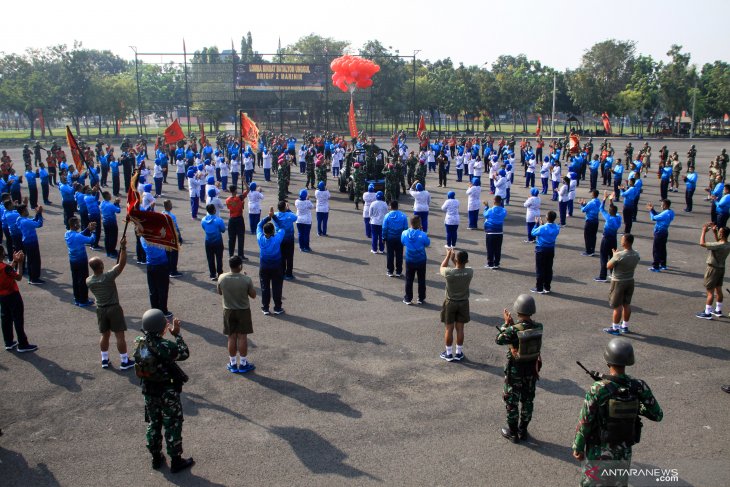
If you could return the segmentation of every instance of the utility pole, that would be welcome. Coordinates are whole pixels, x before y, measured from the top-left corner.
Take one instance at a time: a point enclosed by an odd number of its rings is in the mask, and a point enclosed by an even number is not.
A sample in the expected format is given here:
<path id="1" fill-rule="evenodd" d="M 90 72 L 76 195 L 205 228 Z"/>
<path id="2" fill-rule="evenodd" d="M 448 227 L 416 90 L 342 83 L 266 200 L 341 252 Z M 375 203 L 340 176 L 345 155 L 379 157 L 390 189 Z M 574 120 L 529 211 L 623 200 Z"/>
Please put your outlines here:
<path id="1" fill-rule="evenodd" d="M 553 79 L 553 92 L 552 105 L 551 126 L 550 133 L 551 139 L 554 135 L 554 123 L 555 119 L 556 99 L 556 74 L 554 74 Z"/>
<path id="2" fill-rule="evenodd" d="M 136 80 L 138 100 L 138 117 L 139 115 L 138 124 L 138 130 L 140 137 L 143 133 L 143 129 L 144 125 L 142 112 L 141 107 L 141 97 L 140 82 L 138 66 L 138 54 L 136 46 L 128 46 L 133 50 L 135 54 L 135 66 Z"/>
<path id="3" fill-rule="evenodd" d="M 413 72 L 412 95 L 412 109 L 414 117 L 414 128 L 415 126 L 414 132 L 417 132 L 418 128 L 419 119 L 416 108 L 416 56 L 421 50 L 414 50 L 413 59 Z"/>
<path id="4" fill-rule="evenodd" d="M 186 47 L 184 39 L 183 40 L 184 69 L 185 83 L 186 107 L 187 126 L 188 136 L 191 130 L 190 123 L 190 96 L 188 82 L 187 54 Z"/>
<path id="5" fill-rule="evenodd" d="M 695 84 L 693 89 L 692 108 L 692 115 L 690 131 L 690 139 L 694 138 L 695 120 L 695 114 L 696 98 L 697 86 L 697 82 L 695 79 Z"/>

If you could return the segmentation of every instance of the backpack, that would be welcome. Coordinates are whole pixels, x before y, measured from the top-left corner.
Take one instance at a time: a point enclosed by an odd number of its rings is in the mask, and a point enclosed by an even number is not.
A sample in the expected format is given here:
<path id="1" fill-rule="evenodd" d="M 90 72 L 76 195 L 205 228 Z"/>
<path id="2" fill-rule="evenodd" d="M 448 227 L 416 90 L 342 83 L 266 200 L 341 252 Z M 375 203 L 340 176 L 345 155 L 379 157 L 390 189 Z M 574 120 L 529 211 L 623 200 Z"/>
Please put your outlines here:
<path id="1" fill-rule="evenodd" d="M 152 344 L 148 341 L 148 337 L 137 337 L 137 344 L 134 352 L 135 368 L 135 373 L 137 377 L 145 381 L 158 382 L 162 382 L 168 379 L 167 375 L 158 358 L 158 355 Z"/>
<path id="2" fill-rule="evenodd" d="M 526 362 L 536 360 L 540 357 L 540 353 L 542 341 L 543 329 L 533 328 L 525 329 L 524 323 L 518 323 L 513 325 L 517 332 L 517 337 L 519 342 L 516 351 L 513 348 L 513 354 L 515 362 Z"/>
<path id="3" fill-rule="evenodd" d="M 629 380 L 628 383 L 622 381 L 621 383 L 609 380 L 603 385 L 609 392 L 609 398 L 605 407 L 601 408 L 603 419 L 603 426 L 600 433 L 600 444 L 617 445 L 624 443 L 629 446 L 639 443 L 642 424 L 639 417 L 639 386 L 637 381 Z"/>

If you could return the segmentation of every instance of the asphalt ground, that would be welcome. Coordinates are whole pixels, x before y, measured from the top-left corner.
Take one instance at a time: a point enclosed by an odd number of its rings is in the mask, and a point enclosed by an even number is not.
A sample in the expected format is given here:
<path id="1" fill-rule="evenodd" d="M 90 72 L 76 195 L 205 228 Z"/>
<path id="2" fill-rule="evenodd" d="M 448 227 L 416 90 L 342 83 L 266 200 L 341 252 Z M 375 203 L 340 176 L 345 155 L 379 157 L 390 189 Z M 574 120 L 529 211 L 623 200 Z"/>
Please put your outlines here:
<path id="1" fill-rule="evenodd" d="M 111 343 L 112 369 L 101 370 L 95 309 L 74 307 L 58 191 L 52 188 L 52 206 L 45 207 L 45 226 L 39 231 L 46 286 L 33 287 L 22 281 L 27 334 L 41 349 L 27 354 L 0 352 L 0 479 L 2 485 L 293 485 L 578 485 L 581 465 L 572 459 L 570 447 L 584 394 L 592 380 L 574 364 L 578 359 L 590 368 L 603 369 L 602 351 L 609 338 L 600 328 L 610 325 L 608 285 L 592 281 L 599 269 L 598 257 L 583 257 L 583 216 L 578 210 L 558 238 L 552 295 L 537 295 L 537 319 L 545 325 L 542 376 L 538 384 L 530 441 L 513 446 L 497 432 L 505 421 L 502 389 L 505 349 L 493 343 L 502 310 L 534 285 L 534 247 L 523 243 L 525 228 L 523 202 L 527 194 L 518 169 L 506 223 L 501 270 L 485 270 L 484 232 L 467 230 L 464 212 L 457 247 L 468 251 L 475 271 L 471 297 L 472 321 L 466 326 L 465 363 L 446 363 L 438 358 L 443 346 L 443 328 L 438 319 L 444 284 L 437 270 L 444 253 L 444 229 L 440 206 L 448 190 L 454 189 L 466 208 L 465 183 L 456 183 L 452 169 L 447 189 L 437 188 L 436 174 L 427 175 L 433 202 L 430 220 L 432 247 L 428 250 L 427 305 L 403 305 L 403 280 L 385 277 L 385 255 L 371 255 L 360 215 L 345 195 L 334 191 L 327 238 L 312 235 L 313 254 L 295 253 L 295 281 L 284 283 L 285 315 L 266 317 L 259 313 L 260 299 L 253 300 L 254 326 L 249 356 L 258 369 L 244 376 L 228 373 L 220 299 L 208 277 L 200 222 L 190 219 L 187 194 L 168 183 L 163 191 L 173 202 L 184 239 L 179 266 L 185 277 L 171 281 L 170 309 L 183 321 L 182 332 L 192 354 L 182 366 L 191 378 L 183 391 L 185 455 L 192 455 L 198 463 L 189 471 L 172 476 L 168 467 L 153 472 L 146 449 L 142 394 L 133 370 L 120 371 L 117 351 Z M 633 231 L 642 261 L 637 270 L 631 333 L 637 360 L 628 372 L 647 381 L 665 412 L 662 423 L 645 422 L 641 443 L 634 448 L 634 467 L 677 469 L 681 481 L 664 485 L 726 486 L 730 473 L 727 411 L 730 398 L 719 386 L 730 382 L 730 319 L 699 320 L 693 315 L 704 308 L 703 276 L 706 253 L 698 244 L 700 226 L 709 219 L 709 205 L 697 191 L 694 214 L 682 213 L 684 193 L 671 193 L 676 215 L 668 240 L 669 270 L 656 275 L 646 270 L 651 261 L 652 227 L 643 203 L 658 200 L 658 181 L 651 175 L 645 182 L 641 212 Z M 117 283 L 130 330 L 126 335 L 130 347 L 148 303 L 145 268 L 135 264 L 132 244 L 130 262 Z M 707 185 L 707 163 L 727 145 L 725 141 L 697 141 L 700 187 Z M 253 236 L 247 234 L 245 271 L 256 280 L 258 253 Z M 662 143 L 685 156 L 689 140 L 652 141 L 654 166 Z M 275 203 L 275 183 L 264 183 L 259 172 L 254 179 L 264 188 L 264 208 Z M 305 179 L 295 170 L 291 187 L 296 192 Z M 633 485 L 656 485 L 653 479 L 635 478 Z M 17 165 L 22 163 L 19 148 L 9 151 Z M 589 196 L 585 182 L 578 190 L 577 199 Z M 626 141 L 612 141 L 620 156 Z M 410 211 L 410 197 L 401 197 L 402 207 Z M 543 199 L 543 212 L 557 205 Z"/>

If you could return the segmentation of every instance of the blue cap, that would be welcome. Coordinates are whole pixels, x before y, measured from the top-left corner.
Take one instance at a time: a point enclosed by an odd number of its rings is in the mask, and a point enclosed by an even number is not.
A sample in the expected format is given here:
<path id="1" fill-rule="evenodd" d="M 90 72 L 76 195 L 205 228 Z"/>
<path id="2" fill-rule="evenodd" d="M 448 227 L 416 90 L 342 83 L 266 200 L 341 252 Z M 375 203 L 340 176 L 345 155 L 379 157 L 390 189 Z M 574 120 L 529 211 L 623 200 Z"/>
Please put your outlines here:
<path id="1" fill-rule="evenodd" d="M 384 195 L 382 191 L 378 191 L 376 194 L 376 199 L 381 201 L 384 200 Z"/>
<path id="2" fill-rule="evenodd" d="M 213 176 L 209 176 L 207 179 L 207 184 L 212 185 L 216 184 L 215 183 L 215 178 Z"/>
<path id="3" fill-rule="evenodd" d="M 191 178 L 195 176 L 195 172 L 192 168 L 188 170 L 186 175 L 187 175 L 188 178 Z"/>
<path id="4" fill-rule="evenodd" d="M 181 154 L 177 154 L 176 157 L 177 160 L 183 160 L 183 155 Z"/>
<path id="5" fill-rule="evenodd" d="M 577 174 L 574 172 L 570 172 L 569 175 L 570 179 L 575 179 L 577 178 Z"/>
<path id="6" fill-rule="evenodd" d="M 371 193 L 375 191 L 375 187 L 373 183 L 369 184 L 368 188 L 368 192 L 372 192 Z"/>
<path id="7" fill-rule="evenodd" d="M 450 199 L 454 199 L 455 197 L 455 192 L 453 191 L 449 191 L 447 194 L 447 198 Z"/>
<path id="8" fill-rule="evenodd" d="M 202 171 L 204 169 L 204 165 L 203 164 L 199 164 L 197 167 L 198 172 L 199 171 Z"/>
<path id="9" fill-rule="evenodd" d="M 208 196 L 211 197 L 215 197 L 217 193 L 215 188 L 210 188 L 207 192 Z"/>
<path id="10" fill-rule="evenodd" d="M 503 169 L 501 169 L 498 174 L 499 174 L 499 176 L 505 177 L 506 175 L 506 171 Z"/>
<path id="11" fill-rule="evenodd" d="M 139 176 L 138 180 L 138 184 L 144 184 L 145 182 L 145 177 L 143 176 Z"/>
<path id="12" fill-rule="evenodd" d="M 471 181 L 472 185 L 479 186 L 480 186 L 480 180 L 478 178 L 474 177 Z"/>
<path id="13" fill-rule="evenodd" d="M 550 158 L 549 156 L 545 156 L 544 158 L 544 162 L 550 162 Z"/>
<path id="14" fill-rule="evenodd" d="M 152 184 L 148 184 L 150 183 L 146 184 L 145 184 L 143 188 L 145 192 L 151 192 L 152 188 Z"/>
<path id="15" fill-rule="evenodd" d="M 539 194 L 539 190 L 536 188 L 532 188 L 530 193 L 531 193 L 532 196 L 538 196 Z"/>
<path id="16" fill-rule="evenodd" d="M 308 193 L 306 189 L 302 189 L 299 193 L 299 198 L 300 200 L 304 200 L 308 197 Z"/>
<path id="17" fill-rule="evenodd" d="M 214 153 L 216 156 L 220 155 L 220 150 L 216 149 L 214 152 Z"/>
<path id="18" fill-rule="evenodd" d="M 249 189 L 252 191 L 256 190 L 257 186 L 257 183 L 255 182 L 251 182 L 249 185 Z"/>
<path id="19" fill-rule="evenodd" d="M 325 187 L 325 183 L 324 181 L 320 181 L 318 184 L 318 190 L 323 191 L 324 191 Z"/>
<path id="20" fill-rule="evenodd" d="M 423 191 L 423 185 L 421 183 L 417 183 L 415 189 L 417 191 Z"/>
<path id="21" fill-rule="evenodd" d="M 200 157 L 200 153 L 196 153 L 195 156 L 196 157 L 200 158 L 198 157 Z"/>
<path id="22" fill-rule="evenodd" d="M 506 168 L 507 171 L 511 171 L 513 168 L 514 167 L 510 164 L 506 164 L 505 168 Z"/>

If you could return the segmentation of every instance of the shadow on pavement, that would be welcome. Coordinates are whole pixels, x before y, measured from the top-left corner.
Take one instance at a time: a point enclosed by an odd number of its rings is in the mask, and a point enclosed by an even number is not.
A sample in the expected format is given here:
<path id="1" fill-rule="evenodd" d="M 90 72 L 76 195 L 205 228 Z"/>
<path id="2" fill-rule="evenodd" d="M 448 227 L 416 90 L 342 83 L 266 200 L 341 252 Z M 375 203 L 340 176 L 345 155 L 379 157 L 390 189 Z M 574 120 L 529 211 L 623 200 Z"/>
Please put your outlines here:
<path id="1" fill-rule="evenodd" d="M 373 336 L 359 335 L 329 324 L 300 316 L 288 314 L 284 314 L 278 317 L 283 320 L 303 327 L 312 330 L 327 334 L 336 339 L 345 341 L 349 341 L 357 343 L 372 343 L 376 345 L 386 345 L 380 338 Z"/>
<path id="2" fill-rule="evenodd" d="M 367 261 L 358 258 L 348 257 L 344 255 L 341 255 L 337 253 L 323 252 L 318 252 L 317 255 L 329 259 L 337 260 L 343 262 L 355 265 L 368 265 Z"/>
<path id="3" fill-rule="evenodd" d="M 311 409 L 315 409 L 319 411 L 337 413 L 350 418 L 360 418 L 363 414 L 342 401 L 339 394 L 323 392 L 317 392 L 290 381 L 272 378 L 253 373 L 245 376 L 253 382 L 258 384 L 270 390 L 297 401 Z"/>
<path id="4" fill-rule="evenodd" d="M 22 454 L 0 447 L 0 476 L 2 479 L 2 484 L 6 486 L 29 486 L 40 485 L 52 487 L 60 486 L 60 484 L 45 463 L 40 463 L 33 467 L 30 466 Z"/>
<path id="5" fill-rule="evenodd" d="M 166 466 L 162 467 L 161 472 L 167 481 L 174 485 L 185 485 L 205 487 L 226 487 L 225 484 L 216 483 L 195 475 L 193 472 L 195 465 L 181 472 L 174 474 L 169 471 L 169 458 L 166 459 Z"/>
<path id="6" fill-rule="evenodd" d="M 329 294 L 333 297 L 341 298 L 364 302 L 365 300 L 360 290 L 340 288 L 321 283 L 314 282 L 307 280 L 296 279 L 292 281 L 289 281 L 290 285 L 294 285 L 299 284 L 309 288 Z"/>
<path id="7" fill-rule="evenodd" d="M 580 387 L 577 383 L 569 379 L 562 378 L 558 381 L 554 381 L 541 377 L 537 382 L 537 387 L 549 392 L 560 395 L 584 397 L 585 393 L 584 389 Z"/>
<path id="8" fill-rule="evenodd" d="M 78 372 L 65 369 L 56 363 L 39 355 L 37 351 L 30 353 L 16 353 L 15 355 L 18 359 L 26 362 L 33 366 L 51 383 L 55 385 L 60 386 L 73 393 L 81 392 L 82 388 L 77 382 L 77 378 L 89 380 L 94 380 L 94 375 L 83 372 Z"/>
<path id="9" fill-rule="evenodd" d="M 565 462 L 572 465 L 576 465 L 576 471 L 578 467 L 578 461 L 573 458 L 571 446 L 561 445 L 545 441 L 541 441 L 531 436 L 526 440 L 519 443 L 542 455 Z"/>
<path id="10" fill-rule="evenodd" d="M 730 361 L 730 351 L 726 349 L 712 346 L 700 345 L 690 342 L 686 342 L 664 337 L 647 335 L 640 334 L 640 333 L 634 332 L 621 336 L 658 346 L 672 348 L 678 350 L 689 352 L 720 360 Z"/>
<path id="11" fill-rule="evenodd" d="M 344 463 L 348 456 L 343 452 L 313 430 L 294 427 L 270 427 L 269 431 L 289 443 L 294 453 L 305 467 L 315 474 L 333 474 L 348 478 L 365 477 L 378 481 L 382 480 Z"/>

